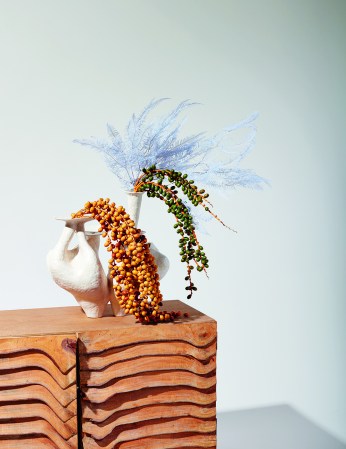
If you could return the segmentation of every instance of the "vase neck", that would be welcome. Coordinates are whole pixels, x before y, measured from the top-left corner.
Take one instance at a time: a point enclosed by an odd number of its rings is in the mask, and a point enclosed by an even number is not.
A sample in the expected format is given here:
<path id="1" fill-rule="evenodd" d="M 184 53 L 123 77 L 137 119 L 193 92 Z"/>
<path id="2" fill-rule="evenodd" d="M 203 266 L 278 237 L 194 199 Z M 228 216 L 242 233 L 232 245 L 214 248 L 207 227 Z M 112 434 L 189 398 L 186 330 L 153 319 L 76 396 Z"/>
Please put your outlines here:
<path id="1" fill-rule="evenodd" d="M 136 228 L 138 223 L 140 212 L 143 193 L 143 192 L 126 191 L 127 203 L 127 212 L 135 223 Z"/>

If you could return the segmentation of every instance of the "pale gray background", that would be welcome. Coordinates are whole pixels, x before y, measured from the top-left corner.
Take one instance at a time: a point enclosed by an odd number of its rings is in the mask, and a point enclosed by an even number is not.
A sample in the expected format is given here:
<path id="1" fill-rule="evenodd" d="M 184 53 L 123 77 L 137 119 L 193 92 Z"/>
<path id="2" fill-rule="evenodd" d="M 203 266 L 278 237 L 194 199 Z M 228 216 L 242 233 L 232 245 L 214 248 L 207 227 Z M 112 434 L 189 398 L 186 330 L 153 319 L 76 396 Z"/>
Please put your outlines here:
<path id="1" fill-rule="evenodd" d="M 281 0 L 245 1 L 175 0 L 105 1 L 1 0 L 0 5 L 0 62 L 1 234 L 1 309 L 73 305 L 73 299 L 54 285 L 46 272 L 45 255 L 54 244 L 62 227 L 53 218 L 80 208 L 85 201 L 108 195 L 120 204 L 125 198 L 99 155 L 72 143 L 73 138 L 105 135 L 106 121 L 122 127 L 132 112 L 140 109 L 153 97 L 172 97 L 172 105 L 187 98 L 204 104 L 191 111 L 185 133 L 202 130 L 214 132 L 259 110 L 257 147 L 244 164 L 271 180 L 273 186 L 261 192 L 238 190 L 228 200 L 214 198 L 215 207 L 225 221 L 239 232 L 235 235 L 213 222 L 209 236 L 201 237 L 210 259 L 210 280 L 195 278 L 200 289 L 191 304 L 219 320 L 218 403 L 220 412 L 287 402 L 334 436 L 346 440 L 345 230 L 345 75 L 346 1 Z M 159 248 L 171 258 L 172 268 L 162 284 L 166 298 L 184 298 L 183 266 L 177 262 L 176 236 L 161 205 L 146 200 L 143 207 L 141 225 L 153 238 Z"/>

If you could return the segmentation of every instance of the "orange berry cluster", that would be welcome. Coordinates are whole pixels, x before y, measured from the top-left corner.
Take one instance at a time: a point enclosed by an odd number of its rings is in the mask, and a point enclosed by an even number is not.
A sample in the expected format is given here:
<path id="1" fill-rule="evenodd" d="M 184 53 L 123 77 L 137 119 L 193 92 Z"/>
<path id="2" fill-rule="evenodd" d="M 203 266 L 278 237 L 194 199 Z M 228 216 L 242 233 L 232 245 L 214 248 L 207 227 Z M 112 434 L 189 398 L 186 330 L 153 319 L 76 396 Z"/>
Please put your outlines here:
<path id="1" fill-rule="evenodd" d="M 118 206 L 107 198 L 101 198 L 97 201 L 87 202 L 83 209 L 72 215 L 72 218 L 79 218 L 85 216 L 93 216 L 100 224 L 99 232 L 102 232 L 102 236 L 106 239 L 104 245 L 111 254 L 111 258 L 108 263 L 110 277 L 115 279 L 116 283 L 113 287 L 116 297 L 126 314 L 133 314 L 137 320 L 144 324 L 155 324 L 159 322 L 171 322 L 181 314 L 177 312 L 161 311 L 162 301 L 162 295 L 159 288 L 160 284 L 155 260 L 150 251 L 146 237 L 142 235 L 141 230 L 135 227 L 135 223 L 126 212 L 123 206 Z"/>

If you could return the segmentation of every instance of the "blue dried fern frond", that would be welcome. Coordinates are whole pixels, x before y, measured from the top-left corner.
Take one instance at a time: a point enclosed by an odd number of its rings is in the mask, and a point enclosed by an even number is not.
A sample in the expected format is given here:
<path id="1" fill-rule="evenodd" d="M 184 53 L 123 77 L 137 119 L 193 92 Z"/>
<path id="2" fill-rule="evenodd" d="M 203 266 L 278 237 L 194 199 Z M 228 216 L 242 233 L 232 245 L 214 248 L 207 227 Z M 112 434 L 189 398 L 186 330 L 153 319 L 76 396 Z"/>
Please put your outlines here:
<path id="1" fill-rule="evenodd" d="M 258 114 L 253 114 L 242 122 L 228 127 L 213 136 L 207 136 L 204 132 L 185 137 L 180 136 L 181 129 L 184 123 L 184 119 L 180 119 L 181 113 L 188 108 L 196 104 L 186 99 L 165 115 L 150 122 L 148 118 L 151 112 L 167 98 L 152 99 L 139 115 L 133 114 L 127 125 L 123 138 L 113 126 L 107 124 L 108 140 L 93 138 L 73 141 L 95 149 L 104 155 L 107 165 L 118 178 L 124 189 L 132 189 L 143 169 L 155 164 L 158 169 L 172 169 L 186 173 L 195 180 L 196 184 L 208 188 L 224 191 L 238 186 L 242 187 L 261 188 L 267 181 L 249 169 L 244 169 L 238 166 L 249 153 L 255 144 L 256 130 L 255 121 Z M 246 136 L 238 143 L 229 144 L 228 137 L 238 130 L 246 131 Z"/>

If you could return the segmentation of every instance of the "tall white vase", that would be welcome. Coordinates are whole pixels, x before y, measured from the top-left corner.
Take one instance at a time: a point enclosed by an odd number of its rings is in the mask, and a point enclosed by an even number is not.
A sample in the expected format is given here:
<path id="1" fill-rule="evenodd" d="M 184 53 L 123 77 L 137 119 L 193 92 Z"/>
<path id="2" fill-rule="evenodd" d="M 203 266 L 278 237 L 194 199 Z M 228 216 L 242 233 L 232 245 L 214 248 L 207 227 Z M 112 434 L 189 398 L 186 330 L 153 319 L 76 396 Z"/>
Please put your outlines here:
<path id="1" fill-rule="evenodd" d="M 100 241 L 100 237 L 99 233 L 89 233 L 85 232 L 84 225 L 87 221 L 92 220 L 91 216 L 73 219 L 61 219 L 65 222 L 65 226 L 59 240 L 56 245 L 47 255 L 47 262 L 48 268 L 54 280 L 58 285 L 72 294 L 80 305 L 88 317 L 95 318 L 103 316 L 104 311 L 108 302 L 111 300 L 114 314 L 119 312 L 120 307 L 115 299 L 111 281 L 106 275 L 99 259 L 98 252 Z M 75 233 L 77 235 L 78 245 L 69 250 L 69 245 Z"/>
<path id="2" fill-rule="evenodd" d="M 127 212 L 135 223 L 135 227 L 137 227 L 141 208 L 143 194 L 145 194 L 142 192 L 126 191 L 127 203 Z"/>
<path id="3" fill-rule="evenodd" d="M 127 201 L 127 212 L 135 223 L 136 228 L 137 227 L 141 209 L 142 199 L 144 192 L 126 191 Z M 158 269 L 158 273 L 161 280 L 168 271 L 169 267 L 169 259 L 164 255 L 158 249 L 153 242 L 149 242 L 151 252 L 155 259 Z"/>

